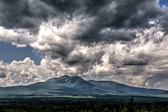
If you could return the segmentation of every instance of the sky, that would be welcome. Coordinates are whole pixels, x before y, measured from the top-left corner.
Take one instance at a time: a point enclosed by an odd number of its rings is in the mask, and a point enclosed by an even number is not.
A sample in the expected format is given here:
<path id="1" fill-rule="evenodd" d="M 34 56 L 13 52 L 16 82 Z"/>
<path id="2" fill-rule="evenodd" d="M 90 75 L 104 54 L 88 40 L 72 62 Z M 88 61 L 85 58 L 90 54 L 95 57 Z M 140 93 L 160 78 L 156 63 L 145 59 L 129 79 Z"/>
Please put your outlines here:
<path id="1" fill-rule="evenodd" d="M 47 80 L 54 77 L 59 77 L 64 75 L 79 76 L 87 80 L 105 80 L 114 81 L 132 86 L 159 89 L 168 89 L 168 31 L 168 0 L 0 0 L 0 86 L 9 86 L 26 85 Z"/>
<path id="2" fill-rule="evenodd" d="M 34 60 L 37 65 L 39 65 L 42 57 L 44 55 L 37 53 L 39 52 L 36 52 L 33 48 L 29 46 L 23 47 L 17 47 L 12 45 L 12 44 L 5 42 L 0 42 L 0 52 L 1 50 L 0 55 L 0 60 L 2 60 L 7 63 L 10 63 L 14 60 L 18 60 L 16 61 L 23 60 L 27 57 L 29 57 L 33 60 Z"/>
<path id="3" fill-rule="evenodd" d="M 166 6 L 167 8 L 168 4 L 168 0 L 160 0 L 159 3 L 161 7 L 164 6 Z"/>

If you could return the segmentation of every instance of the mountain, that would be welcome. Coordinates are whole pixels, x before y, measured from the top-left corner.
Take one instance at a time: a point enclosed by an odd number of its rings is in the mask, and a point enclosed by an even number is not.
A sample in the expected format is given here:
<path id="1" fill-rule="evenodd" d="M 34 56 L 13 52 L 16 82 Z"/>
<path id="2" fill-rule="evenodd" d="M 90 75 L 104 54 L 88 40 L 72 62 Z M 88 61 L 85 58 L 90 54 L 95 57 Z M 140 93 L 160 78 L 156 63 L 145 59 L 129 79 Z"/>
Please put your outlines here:
<path id="1" fill-rule="evenodd" d="M 111 81 L 95 81 L 91 80 L 91 81 L 88 82 L 95 85 L 96 85 L 96 86 L 104 89 L 108 89 L 109 90 L 118 92 L 119 93 L 128 94 L 132 95 L 130 94 L 139 95 L 155 95 L 162 94 L 168 91 L 163 90 L 149 89 L 143 88 L 133 87 L 118 83 Z"/>
<path id="2" fill-rule="evenodd" d="M 10 97 L 15 96 L 62 96 L 69 95 L 74 96 L 81 95 L 86 96 L 105 95 L 142 95 L 146 96 L 157 95 L 161 95 L 167 93 L 168 91 L 163 90 L 149 89 L 133 87 L 118 83 L 110 81 L 95 81 L 93 80 L 87 81 L 79 77 L 75 76 L 68 76 L 66 75 L 59 78 L 54 78 L 50 79 L 45 82 L 41 82 L 33 84 L 26 86 L 5 87 L 0 87 L 0 96 L 2 97 L 7 96 L 5 97 L 12 96 Z"/>
<path id="3" fill-rule="evenodd" d="M 65 76 L 58 78 L 49 79 L 48 81 L 27 86 L 27 89 L 28 87 L 30 91 L 31 90 L 35 91 L 43 89 L 43 90 L 47 90 L 48 93 L 53 94 L 70 95 L 88 95 L 100 93 L 99 94 L 106 92 L 108 90 L 105 90 L 96 86 L 81 78 L 76 76 L 70 76 L 72 77 L 65 75 Z"/>

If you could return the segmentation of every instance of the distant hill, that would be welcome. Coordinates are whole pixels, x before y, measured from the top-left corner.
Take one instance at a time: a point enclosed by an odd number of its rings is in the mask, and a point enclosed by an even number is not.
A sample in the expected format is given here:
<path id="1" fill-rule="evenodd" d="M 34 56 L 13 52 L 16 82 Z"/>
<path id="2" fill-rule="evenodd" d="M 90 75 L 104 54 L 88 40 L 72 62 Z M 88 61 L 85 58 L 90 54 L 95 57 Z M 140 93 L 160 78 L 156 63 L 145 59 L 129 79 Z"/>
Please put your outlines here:
<path id="1" fill-rule="evenodd" d="M 168 93 L 168 91 L 163 90 L 151 89 L 141 88 L 133 87 L 118 83 L 111 81 L 95 81 L 93 80 L 87 81 L 79 77 L 75 76 L 68 76 L 66 75 L 59 78 L 54 78 L 50 79 L 45 82 L 41 82 L 33 84 L 26 86 L 5 87 L 0 87 L 0 96 L 3 97 L 25 96 L 47 96 L 45 97 L 53 96 L 57 96 L 59 97 L 64 95 L 69 96 L 80 96 L 80 95 L 84 96 L 88 96 L 107 95 L 133 95 L 148 96 L 161 95 L 167 93 Z"/>

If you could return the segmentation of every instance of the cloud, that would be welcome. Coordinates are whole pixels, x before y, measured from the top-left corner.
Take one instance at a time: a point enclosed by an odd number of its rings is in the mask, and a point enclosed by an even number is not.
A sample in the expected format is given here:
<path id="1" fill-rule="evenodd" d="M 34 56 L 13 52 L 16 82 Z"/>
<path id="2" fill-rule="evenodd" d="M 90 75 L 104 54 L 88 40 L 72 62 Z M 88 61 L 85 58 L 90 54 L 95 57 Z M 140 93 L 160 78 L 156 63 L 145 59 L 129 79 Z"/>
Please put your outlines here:
<path id="1" fill-rule="evenodd" d="M 29 58 L 26 58 L 22 61 L 15 61 L 15 60 L 9 64 L 1 61 L 0 64 L 0 82 L 1 86 L 11 86 L 22 85 L 26 85 L 41 81 L 44 81 L 48 79 L 49 78 L 48 74 L 49 75 L 53 76 L 50 74 L 54 73 L 49 70 L 45 69 L 45 66 L 43 62 L 40 66 L 34 64 L 34 61 Z"/>
<path id="2" fill-rule="evenodd" d="M 0 13 L 0 41 L 7 41 L 19 47 L 24 47 L 28 45 L 40 52 L 45 53 L 46 55 L 41 62 L 41 65 L 37 66 L 31 59 L 27 58 L 22 61 L 14 61 L 9 64 L 1 62 L 0 83 L 5 86 L 28 84 L 45 80 L 52 77 L 61 76 L 66 74 L 71 75 L 78 75 L 86 79 L 94 79 L 98 80 L 102 79 L 107 80 L 111 80 L 130 85 L 145 87 L 160 88 L 168 89 L 168 88 L 163 85 L 166 84 L 167 78 L 166 72 L 167 70 L 167 47 L 168 38 L 167 31 L 167 8 L 159 8 L 158 0 L 125 0 L 127 1 L 119 0 L 80 0 L 82 1 L 74 0 L 27 0 L 28 1 L 20 0 L 15 0 L 11 1 L 7 0 L 0 0 L 0 12 L 6 11 L 6 13 Z"/>
<path id="3" fill-rule="evenodd" d="M 30 0 L 26 1 L 22 0 L 12 0 L 14 1 L 6 0 L 1 0 L 0 3 L 1 6 L 0 11 L 1 12 L 0 17 L 0 25 L 5 27 L 6 28 L 10 29 L 13 28 L 22 28 L 32 30 L 30 31 L 35 32 L 39 25 L 40 25 L 41 21 L 46 21 L 50 14 L 54 13 L 54 11 L 52 11 L 52 9 L 38 0 Z M 4 12 L 6 13 L 3 13 Z"/>
<path id="4" fill-rule="evenodd" d="M 85 28 L 85 32 L 78 35 L 74 35 L 73 38 L 77 38 L 87 42 L 92 42 L 103 41 L 107 40 L 109 43 L 109 40 L 113 41 L 118 40 L 130 40 L 134 38 L 135 32 L 130 31 L 133 29 L 143 28 L 148 26 L 148 20 L 154 19 L 162 13 L 157 4 L 158 0 L 151 0 L 147 1 L 143 0 L 141 1 L 129 0 L 125 1 L 115 0 L 107 1 L 109 0 L 101 0 L 97 1 L 93 0 L 84 0 L 80 1 L 74 0 L 69 1 L 67 0 L 48 0 L 50 1 L 44 0 L 27 0 L 29 1 L 19 0 L 9 1 L 1 0 L 1 7 L 0 11 L 2 12 L 0 18 L 0 25 L 6 28 L 22 28 L 32 30 L 30 31 L 34 33 L 38 33 L 38 30 L 41 24 L 55 18 L 58 20 L 54 22 L 59 26 L 63 26 L 59 24 L 67 24 L 67 21 L 71 22 L 71 20 L 78 22 L 79 25 L 78 28 L 81 29 Z M 132 8 L 132 10 L 129 10 L 128 6 Z M 7 12 L 4 14 L 3 12 Z"/>
<path id="5" fill-rule="evenodd" d="M 9 42 L 18 47 L 25 47 L 31 43 L 35 41 L 35 38 L 32 36 L 28 34 L 30 33 L 25 30 L 21 29 L 5 29 L 4 27 L 0 27 L 0 41 L 5 41 Z"/>

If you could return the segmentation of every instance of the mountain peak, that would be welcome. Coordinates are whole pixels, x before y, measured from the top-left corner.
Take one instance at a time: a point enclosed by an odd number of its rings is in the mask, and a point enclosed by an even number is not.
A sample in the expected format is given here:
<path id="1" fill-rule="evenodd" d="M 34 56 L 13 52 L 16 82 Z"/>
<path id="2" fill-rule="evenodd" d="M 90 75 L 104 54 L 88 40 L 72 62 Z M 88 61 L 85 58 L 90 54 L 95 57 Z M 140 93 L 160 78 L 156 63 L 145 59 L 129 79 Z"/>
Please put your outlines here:
<path id="1" fill-rule="evenodd" d="M 47 82 L 58 83 L 65 83 L 72 82 L 70 83 L 83 82 L 88 82 L 83 79 L 77 76 L 73 76 L 65 75 L 63 76 L 62 76 L 58 78 L 53 78 L 48 80 Z"/>
<path id="2" fill-rule="evenodd" d="M 60 79 L 63 80 L 61 79 L 70 80 L 85 80 L 80 77 L 76 76 L 63 75 L 65 76 L 62 76 L 56 79 Z"/>
<path id="3" fill-rule="evenodd" d="M 86 90 L 87 88 L 87 90 L 93 87 L 94 87 L 94 85 L 89 83 L 89 82 L 77 76 L 71 76 L 65 75 L 63 76 L 58 78 L 54 78 L 50 79 L 49 80 L 45 82 L 45 86 L 49 85 L 48 86 L 48 88 L 56 89 L 58 88 L 62 89 L 65 88 L 70 89 L 70 88 L 74 90 L 76 89 L 82 91 Z"/>
<path id="4" fill-rule="evenodd" d="M 65 75 L 60 77 L 58 78 L 70 78 L 70 76 L 69 75 Z"/>

